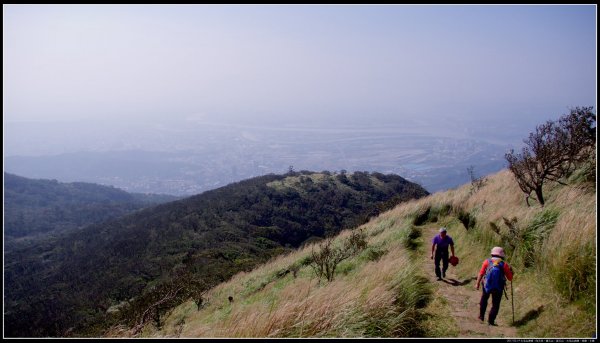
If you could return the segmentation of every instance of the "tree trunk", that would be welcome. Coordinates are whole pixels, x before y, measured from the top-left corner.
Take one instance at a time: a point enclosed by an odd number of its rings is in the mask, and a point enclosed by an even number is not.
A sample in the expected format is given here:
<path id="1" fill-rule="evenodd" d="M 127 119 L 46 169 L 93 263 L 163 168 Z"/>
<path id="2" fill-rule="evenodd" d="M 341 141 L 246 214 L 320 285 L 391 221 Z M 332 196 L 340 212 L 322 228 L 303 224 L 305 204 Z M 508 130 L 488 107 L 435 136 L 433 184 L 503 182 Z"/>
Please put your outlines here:
<path id="1" fill-rule="evenodd" d="M 542 192 L 542 187 L 540 186 L 535 189 L 536 197 L 537 195 L 538 200 L 542 207 L 544 207 L 544 203 L 545 203 Z"/>

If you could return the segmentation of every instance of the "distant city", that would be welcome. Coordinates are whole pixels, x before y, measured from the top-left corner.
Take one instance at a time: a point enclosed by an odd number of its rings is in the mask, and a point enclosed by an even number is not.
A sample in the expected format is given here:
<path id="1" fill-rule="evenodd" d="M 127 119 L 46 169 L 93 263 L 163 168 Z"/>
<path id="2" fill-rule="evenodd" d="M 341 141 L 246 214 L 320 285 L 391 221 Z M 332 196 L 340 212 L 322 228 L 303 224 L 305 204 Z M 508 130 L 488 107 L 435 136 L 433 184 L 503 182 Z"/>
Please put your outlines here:
<path id="1" fill-rule="evenodd" d="M 101 134 L 109 129 L 96 126 L 94 132 L 71 128 L 66 123 L 9 123 L 10 134 L 6 143 L 5 171 L 30 178 L 55 179 L 62 182 L 82 181 L 114 186 L 130 192 L 164 194 L 183 196 L 193 195 L 251 177 L 272 173 L 283 174 L 291 168 L 297 171 L 303 170 L 341 172 L 365 171 L 397 174 L 411 181 L 419 183 L 431 192 L 453 188 L 470 181 L 467 167 L 472 166 L 479 177 L 505 168 L 504 154 L 525 135 L 521 132 L 513 132 L 511 138 L 505 129 L 494 131 L 493 126 L 486 127 L 486 131 L 475 131 L 450 120 L 441 133 L 426 129 L 426 123 L 408 122 L 404 125 L 384 127 L 339 127 L 335 128 L 300 126 L 264 127 L 195 122 L 191 121 L 186 125 L 165 124 L 126 130 L 125 126 L 114 126 L 110 136 Z M 11 140 L 10 136 L 36 136 L 36 129 L 39 137 L 45 136 L 47 144 L 31 142 L 27 145 L 17 139 Z M 62 129 L 73 134 L 53 139 L 52 134 L 59 135 Z M 66 136 L 67 145 L 53 147 L 52 142 L 65 141 Z"/>

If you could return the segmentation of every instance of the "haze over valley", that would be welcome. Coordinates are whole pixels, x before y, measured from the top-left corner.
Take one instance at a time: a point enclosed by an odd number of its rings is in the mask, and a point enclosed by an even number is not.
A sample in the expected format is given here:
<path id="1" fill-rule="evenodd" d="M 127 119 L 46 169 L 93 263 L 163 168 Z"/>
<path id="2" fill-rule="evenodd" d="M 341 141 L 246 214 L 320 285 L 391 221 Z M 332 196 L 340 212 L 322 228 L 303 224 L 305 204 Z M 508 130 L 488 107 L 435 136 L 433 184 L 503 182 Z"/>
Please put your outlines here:
<path id="1" fill-rule="evenodd" d="M 63 182 L 82 181 L 114 186 L 130 192 L 192 195 L 251 177 L 272 173 L 286 172 L 291 165 L 295 170 L 372 171 L 397 174 L 422 185 L 431 192 L 455 187 L 469 180 L 466 168 L 472 165 L 482 175 L 501 170 L 505 165 L 503 154 L 518 142 L 524 128 L 512 128 L 506 123 L 492 124 L 487 130 L 470 128 L 463 122 L 447 119 L 440 124 L 444 128 L 421 121 L 407 120 L 402 123 L 377 123 L 353 124 L 335 123 L 327 125 L 293 124 L 274 126 L 196 121 L 168 122 L 148 124 L 138 123 L 97 123 L 91 127 L 75 122 L 7 122 L 6 150 L 11 152 L 5 159 L 5 171 L 31 178 L 56 179 Z M 43 138 L 46 143 L 34 139 L 30 141 L 18 140 L 22 136 Z"/>
<path id="2" fill-rule="evenodd" d="M 253 176 L 286 172 L 291 165 L 296 170 L 362 171 L 396 173 L 423 186 L 431 192 L 455 187 L 470 180 L 466 168 L 472 165 L 478 177 L 504 168 L 503 154 L 522 145 L 522 139 L 541 122 L 559 117 L 575 106 L 595 105 L 595 11 L 589 6 L 208 6 L 197 5 L 127 6 L 10 6 L 4 9 L 3 133 L 5 171 L 26 177 L 54 179 L 64 182 L 83 181 L 115 186 L 130 192 L 192 195 Z"/>

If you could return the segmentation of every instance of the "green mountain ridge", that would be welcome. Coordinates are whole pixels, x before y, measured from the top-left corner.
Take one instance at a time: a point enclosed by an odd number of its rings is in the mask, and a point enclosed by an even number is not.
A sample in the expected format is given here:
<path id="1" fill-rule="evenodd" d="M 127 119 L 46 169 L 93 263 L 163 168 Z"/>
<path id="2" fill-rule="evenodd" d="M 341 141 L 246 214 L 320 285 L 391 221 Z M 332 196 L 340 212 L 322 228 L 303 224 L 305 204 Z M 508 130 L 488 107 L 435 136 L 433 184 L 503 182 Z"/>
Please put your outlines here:
<path id="1" fill-rule="evenodd" d="M 46 236 L 65 232 L 122 216 L 145 207 L 177 199 L 172 196 L 148 194 L 131 194 L 117 188 L 89 183 L 78 182 L 72 183 L 62 183 L 55 180 L 37 180 L 31 179 L 4 172 L 4 239 L 10 243 L 14 240 L 39 236 Z"/>
<path id="2" fill-rule="evenodd" d="M 182 280 L 181 275 L 194 276 L 207 285 L 214 285 L 229 278 L 239 271 L 247 271 L 281 253 L 291 251 L 304 243 L 360 224 L 403 201 L 428 195 L 423 188 L 396 175 L 358 172 L 351 174 L 316 173 L 304 171 L 278 175 L 267 175 L 243 181 L 187 198 L 136 211 L 121 218 L 90 226 L 68 234 L 55 241 L 43 241 L 38 244 L 5 253 L 5 333 L 7 337 L 72 336 L 97 336 L 112 324 L 132 325 L 139 318 L 139 312 L 175 279 Z M 130 304 L 113 315 L 108 309 L 123 303 Z M 175 298 L 170 306 L 178 304 Z"/>

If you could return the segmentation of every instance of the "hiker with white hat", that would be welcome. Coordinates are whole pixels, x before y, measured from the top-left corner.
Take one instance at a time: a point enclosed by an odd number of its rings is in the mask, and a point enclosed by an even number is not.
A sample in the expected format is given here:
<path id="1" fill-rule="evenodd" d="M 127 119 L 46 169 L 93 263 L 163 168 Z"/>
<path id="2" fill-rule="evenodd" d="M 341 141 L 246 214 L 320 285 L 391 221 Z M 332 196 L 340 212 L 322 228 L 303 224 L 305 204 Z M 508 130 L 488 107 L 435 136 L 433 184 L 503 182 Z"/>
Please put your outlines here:
<path id="1" fill-rule="evenodd" d="M 435 236 L 432 240 L 431 259 L 434 259 L 434 255 L 435 253 L 435 258 L 434 262 L 435 266 L 435 273 L 439 281 L 446 276 L 445 275 L 448 268 L 449 257 L 448 254 L 448 247 L 450 246 L 453 258 L 454 256 L 455 258 L 454 243 L 451 237 L 447 233 L 447 229 L 443 227 L 439 229 L 439 234 Z M 440 261 L 443 262 L 443 267 L 440 271 Z"/>
<path id="2" fill-rule="evenodd" d="M 494 247 L 491 251 L 491 258 L 486 259 L 483 263 L 476 282 L 476 289 L 479 290 L 482 279 L 485 279 L 480 302 L 480 313 L 478 318 L 482 321 L 484 321 L 488 300 L 491 294 L 492 300 L 492 307 L 489 313 L 488 324 L 496 327 L 495 320 L 498 313 L 504 288 L 507 279 L 512 282 L 513 276 L 512 268 L 508 264 L 503 261 L 505 253 L 502 247 Z"/>

